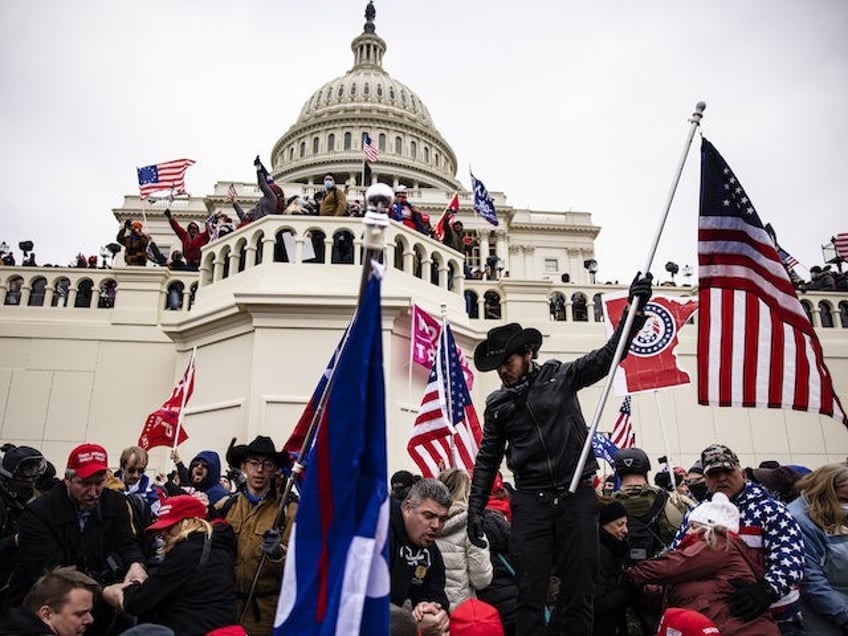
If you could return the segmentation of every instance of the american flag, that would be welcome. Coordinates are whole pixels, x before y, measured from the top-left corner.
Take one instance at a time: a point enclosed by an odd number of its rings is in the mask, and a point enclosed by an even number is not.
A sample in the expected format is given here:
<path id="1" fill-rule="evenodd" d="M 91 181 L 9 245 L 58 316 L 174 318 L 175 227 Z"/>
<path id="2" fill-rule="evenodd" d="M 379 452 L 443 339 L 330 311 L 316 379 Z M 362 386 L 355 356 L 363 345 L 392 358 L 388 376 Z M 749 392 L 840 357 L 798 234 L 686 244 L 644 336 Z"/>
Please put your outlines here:
<path id="1" fill-rule="evenodd" d="M 227 191 L 227 197 L 226 197 L 228 201 L 233 202 L 237 200 L 238 193 L 236 188 L 234 184 L 230 184 Z"/>
<path id="2" fill-rule="evenodd" d="M 185 193 L 185 173 L 188 167 L 194 164 L 195 160 L 187 159 L 176 160 L 137 168 L 138 180 L 141 197 L 145 198 L 153 192 L 164 190 L 170 190 L 177 193 Z"/>
<path id="3" fill-rule="evenodd" d="M 372 163 L 377 162 L 379 155 L 379 150 L 377 145 L 371 137 L 365 132 L 363 139 L 363 148 L 367 161 Z"/>
<path id="4" fill-rule="evenodd" d="M 821 346 L 772 241 L 747 195 L 734 174 L 716 149 L 705 138 L 702 143 L 702 170 L 699 228 L 699 269 L 698 400 L 703 405 L 781 408 L 818 412 L 848 423 L 848 419 L 834 390 L 830 374 L 824 362 Z"/>
<path id="5" fill-rule="evenodd" d="M 435 477 L 444 469 L 454 467 L 472 471 L 482 435 L 482 431 L 461 368 L 451 327 L 447 324 L 442 332 L 419 412 L 407 448 L 410 455 L 425 477 Z M 451 417 L 448 417 L 448 396 L 450 401 Z"/>
<path id="6" fill-rule="evenodd" d="M 832 241 L 835 247 L 838 256 L 844 261 L 848 262 L 848 233 L 841 233 L 833 237 Z"/>
<path id="7" fill-rule="evenodd" d="M 799 261 L 790 254 L 783 249 L 778 246 L 776 246 L 778 253 L 782 263 L 789 269 L 793 268 L 799 264 Z"/>
<path id="8" fill-rule="evenodd" d="M 611 442 L 619 449 L 625 449 L 635 446 L 635 434 L 632 427 L 631 416 L 631 396 L 627 395 L 624 399 L 621 406 L 611 434 Z"/>

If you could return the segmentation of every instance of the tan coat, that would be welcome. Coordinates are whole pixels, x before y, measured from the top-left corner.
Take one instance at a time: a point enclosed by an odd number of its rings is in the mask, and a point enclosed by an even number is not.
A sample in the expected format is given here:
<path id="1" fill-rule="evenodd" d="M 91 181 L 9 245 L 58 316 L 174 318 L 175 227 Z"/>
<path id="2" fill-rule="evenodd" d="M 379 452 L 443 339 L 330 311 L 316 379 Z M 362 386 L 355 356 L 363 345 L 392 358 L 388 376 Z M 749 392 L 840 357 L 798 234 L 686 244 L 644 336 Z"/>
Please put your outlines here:
<path id="1" fill-rule="evenodd" d="M 227 513 L 226 518 L 233 528 L 237 537 L 237 551 L 235 564 L 237 605 L 238 617 L 242 613 L 244 601 L 249 590 L 261 555 L 260 546 L 265 532 L 271 528 L 276 518 L 279 502 L 278 498 L 267 498 L 254 507 L 244 495 L 238 495 L 237 499 Z M 256 587 L 255 602 L 245 615 L 245 619 L 241 624 L 250 636 L 271 636 L 273 629 L 273 625 L 282 577 L 285 558 L 275 562 L 267 558 Z M 287 522 L 282 544 L 287 544 L 290 531 L 292 514 L 296 506 L 290 503 L 287 512 Z M 255 609 L 260 614 L 257 620 Z"/>
<path id="2" fill-rule="evenodd" d="M 343 191 L 336 185 L 332 190 L 325 195 L 321 201 L 319 211 L 319 216 L 344 216 L 346 211 L 346 197 Z"/>

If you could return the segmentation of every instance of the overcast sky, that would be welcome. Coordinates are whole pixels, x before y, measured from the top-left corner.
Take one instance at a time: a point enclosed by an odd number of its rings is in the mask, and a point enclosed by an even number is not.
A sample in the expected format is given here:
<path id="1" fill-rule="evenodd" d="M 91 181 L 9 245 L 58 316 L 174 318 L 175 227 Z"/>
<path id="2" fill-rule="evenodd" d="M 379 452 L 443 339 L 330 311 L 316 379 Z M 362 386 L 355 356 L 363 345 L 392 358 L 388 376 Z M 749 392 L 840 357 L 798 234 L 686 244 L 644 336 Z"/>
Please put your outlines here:
<path id="1" fill-rule="evenodd" d="M 645 262 L 688 130 L 687 119 L 699 99 L 708 103 L 702 129 L 733 168 L 764 221 L 772 222 L 784 247 L 807 267 L 822 262 L 821 247 L 836 232 L 848 232 L 848 114 L 848 4 L 843 0 L 598 1 L 538 0 L 527 2 L 444 0 L 375 0 L 377 33 L 388 43 L 383 68 L 421 96 L 441 134 L 458 154 L 458 179 L 468 188 L 468 164 L 492 191 L 504 191 L 510 205 L 539 210 L 588 210 L 602 230 L 596 243 L 599 280 L 629 279 Z M 255 1 L 192 0 L 135 2 L 46 0 L 1 2 L 0 197 L 0 241 L 34 240 L 39 262 L 68 263 L 77 252 L 96 253 L 119 229 L 111 211 L 137 190 L 135 167 L 182 157 L 198 161 L 187 173 L 187 188 L 194 196 L 208 194 L 216 181 L 253 180 L 252 158 L 258 153 L 268 162 L 272 145 L 294 123 L 304 102 L 325 82 L 351 69 L 350 41 L 363 30 L 365 0 Z M 696 138 L 652 269 L 661 273 L 666 260 L 695 265 L 699 161 Z"/>

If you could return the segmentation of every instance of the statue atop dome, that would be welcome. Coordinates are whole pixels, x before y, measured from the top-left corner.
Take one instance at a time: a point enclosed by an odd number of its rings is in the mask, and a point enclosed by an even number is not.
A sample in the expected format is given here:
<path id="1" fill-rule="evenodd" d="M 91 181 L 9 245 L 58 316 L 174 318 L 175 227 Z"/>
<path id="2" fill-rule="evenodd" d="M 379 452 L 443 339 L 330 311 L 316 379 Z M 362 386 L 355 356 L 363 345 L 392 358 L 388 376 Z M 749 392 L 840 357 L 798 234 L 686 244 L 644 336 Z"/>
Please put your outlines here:
<path id="1" fill-rule="evenodd" d="M 365 14 L 366 22 L 364 26 L 364 33 L 375 33 L 374 19 L 376 15 L 376 11 L 372 0 L 369 1 L 366 7 Z"/>

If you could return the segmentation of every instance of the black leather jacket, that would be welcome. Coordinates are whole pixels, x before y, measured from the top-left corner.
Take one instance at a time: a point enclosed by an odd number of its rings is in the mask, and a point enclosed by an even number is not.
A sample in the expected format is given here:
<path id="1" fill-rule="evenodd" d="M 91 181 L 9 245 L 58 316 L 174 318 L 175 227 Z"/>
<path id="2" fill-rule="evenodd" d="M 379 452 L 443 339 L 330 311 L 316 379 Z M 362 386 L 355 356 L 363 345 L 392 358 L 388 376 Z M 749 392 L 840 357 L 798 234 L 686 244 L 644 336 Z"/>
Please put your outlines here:
<path id="1" fill-rule="evenodd" d="M 505 453 L 508 467 L 513 472 L 517 488 L 521 490 L 554 490 L 567 488 L 577 464 L 588 432 L 577 397 L 577 391 L 598 381 L 608 373 L 625 320 L 623 316 L 614 334 L 603 347 L 568 363 L 552 359 L 541 366 L 535 365 L 524 387 L 518 389 L 502 387 L 488 397 L 485 411 L 483 436 L 474 468 L 469 507 L 470 511 L 483 512 L 493 480 Z M 583 471 L 583 477 L 588 478 L 598 470 L 598 464 L 591 454 Z M 636 316 L 629 340 L 644 326 L 645 316 Z"/>

